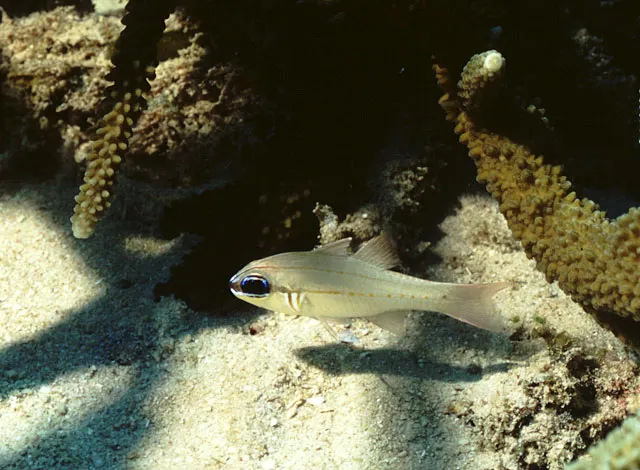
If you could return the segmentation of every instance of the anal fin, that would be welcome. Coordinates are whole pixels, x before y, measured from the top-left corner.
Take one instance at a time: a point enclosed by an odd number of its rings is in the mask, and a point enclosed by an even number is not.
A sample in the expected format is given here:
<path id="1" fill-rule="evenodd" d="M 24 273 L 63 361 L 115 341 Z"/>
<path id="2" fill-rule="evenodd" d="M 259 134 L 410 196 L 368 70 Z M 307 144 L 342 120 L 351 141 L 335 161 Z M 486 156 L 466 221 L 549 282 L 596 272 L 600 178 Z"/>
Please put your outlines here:
<path id="1" fill-rule="evenodd" d="M 406 332 L 405 322 L 411 311 L 392 311 L 390 312 L 386 312 L 382 314 L 370 317 L 366 317 L 366 319 L 383 329 L 387 330 L 399 336 L 404 336 Z"/>

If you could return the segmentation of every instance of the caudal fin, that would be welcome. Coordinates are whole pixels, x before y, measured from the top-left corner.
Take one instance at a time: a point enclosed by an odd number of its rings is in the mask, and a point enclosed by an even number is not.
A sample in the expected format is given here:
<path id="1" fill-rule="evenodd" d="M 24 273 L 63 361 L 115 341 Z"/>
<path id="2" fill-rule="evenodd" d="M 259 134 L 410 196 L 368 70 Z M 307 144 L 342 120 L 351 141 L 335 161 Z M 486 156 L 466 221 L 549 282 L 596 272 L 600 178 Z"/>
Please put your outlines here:
<path id="1" fill-rule="evenodd" d="M 504 319 L 496 310 L 493 296 L 510 285 L 507 281 L 487 284 L 448 284 L 445 294 L 435 302 L 434 310 L 448 315 L 456 319 L 480 328 L 495 332 L 503 332 L 505 328 Z"/>

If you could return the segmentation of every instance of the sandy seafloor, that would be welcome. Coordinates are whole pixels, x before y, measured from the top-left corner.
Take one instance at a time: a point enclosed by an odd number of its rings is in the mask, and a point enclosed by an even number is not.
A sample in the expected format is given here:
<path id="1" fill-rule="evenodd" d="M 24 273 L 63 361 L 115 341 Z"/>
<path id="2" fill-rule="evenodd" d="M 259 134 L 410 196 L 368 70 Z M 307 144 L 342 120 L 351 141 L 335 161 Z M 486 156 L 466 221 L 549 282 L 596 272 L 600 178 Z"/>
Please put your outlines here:
<path id="1" fill-rule="evenodd" d="M 353 332 L 362 341 L 358 350 L 334 342 L 319 323 L 312 320 L 256 312 L 238 300 L 235 313 L 223 317 L 193 312 L 181 301 L 170 298 L 154 299 L 153 286 L 167 279 L 170 271 L 193 242 L 187 236 L 169 241 L 142 237 L 113 211 L 90 240 L 73 239 L 67 218 L 72 206 L 73 185 L 62 179 L 41 183 L 3 184 L 0 212 L 0 468 L 181 468 L 278 469 L 282 468 L 399 469 L 486 469 L 519 467 L 518 446 L 507 439 L 499 451 L 480 445 L 481 424 L 471 425 L 463 416 L 472 412 L 477 420 L 491 414 L 491 405 L 502 398 L 523 399 L 522 380 L 550 360 L 543 341 L 530 340 L 519 343 L 430 312 L 410 322 L 410 336 L 401 339 L 363 322 L 354 324 Z M 499 311 L 508 318 L 519 317 L 527 329 L 540 320 L 570 335 L 579 345 L 594 345 L 627 362 L 621 342 L 602 329 L 554 285 L 549 285 L 512 239 L 505 222 L 488 196 L 463 196 L 460 208 L 441 224 L 445 235 L 435 248 L 444 260 L 425 277 L 464 282 L 514 281 L 514 286 L 496 296 Z M 570 425 L 565 436 L 560 426 L 539 439 L 571 438 Z M 566 457 L 560 451 L 553 469 Z"/>

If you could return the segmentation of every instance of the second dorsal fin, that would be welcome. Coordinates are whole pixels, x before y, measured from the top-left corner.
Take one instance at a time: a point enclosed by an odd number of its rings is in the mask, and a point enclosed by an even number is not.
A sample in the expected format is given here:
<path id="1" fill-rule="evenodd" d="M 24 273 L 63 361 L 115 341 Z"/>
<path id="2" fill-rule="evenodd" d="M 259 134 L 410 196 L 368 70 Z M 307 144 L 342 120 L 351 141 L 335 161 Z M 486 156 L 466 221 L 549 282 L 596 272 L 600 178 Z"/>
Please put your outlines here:
<path id="1" fill-rule="evenodd" d="M 392 268 L 401 264 L 400 260 L 397 255 L 394 244 L 390 238 L 386 233 L 383 233 L 363 244 L 360 248 L 354 255 L 354 257 L 364 262 L 386 269 Z"/>
<path id="2" fill-rule="evenodd" d="M 333 256 L 349 256 L 349 250 L 352 239 L 349 237 L 323 245 L 319 247 L 314 249 L 313 252 L 326 254 Z"/>

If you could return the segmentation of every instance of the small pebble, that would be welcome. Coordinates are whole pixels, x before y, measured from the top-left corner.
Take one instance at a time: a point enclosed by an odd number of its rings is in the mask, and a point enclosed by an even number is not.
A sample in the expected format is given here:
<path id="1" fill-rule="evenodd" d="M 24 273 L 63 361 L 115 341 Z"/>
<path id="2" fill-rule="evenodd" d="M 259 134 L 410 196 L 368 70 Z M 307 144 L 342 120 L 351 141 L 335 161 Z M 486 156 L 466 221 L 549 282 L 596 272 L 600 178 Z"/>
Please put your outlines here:
<path id="1" fill-rule="evenodd" d="M 276 464 L 274 460 L 272 459 L 267 459 L 262 462 L 262 466 L 263 470 L 272 470 L 276 468 Z"/>
<path id="2" fill-rule="evenodd" d="M 314 396 L 307 399 L 306 402 L 314 406 L 319 406 L 323 404 L 324 404 L 325 400 L 322 396 L 316 395 L 318 396 Z"/>
<path id="3" fill-rule="evenodd" d="M 339 338 L 342 343 L 349 344 L 356 344 L 354 345 L 361 344 L 359 340 L 351 330 L 344 330 L 340 333 Z"/>

